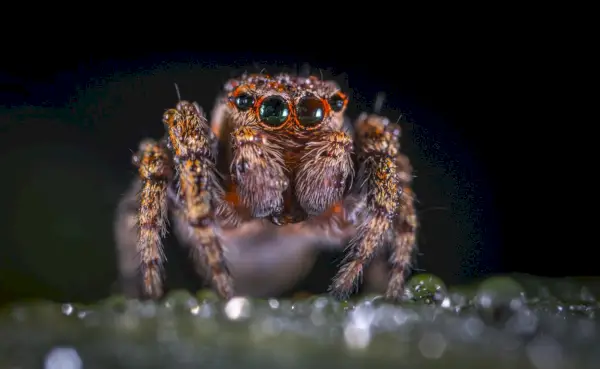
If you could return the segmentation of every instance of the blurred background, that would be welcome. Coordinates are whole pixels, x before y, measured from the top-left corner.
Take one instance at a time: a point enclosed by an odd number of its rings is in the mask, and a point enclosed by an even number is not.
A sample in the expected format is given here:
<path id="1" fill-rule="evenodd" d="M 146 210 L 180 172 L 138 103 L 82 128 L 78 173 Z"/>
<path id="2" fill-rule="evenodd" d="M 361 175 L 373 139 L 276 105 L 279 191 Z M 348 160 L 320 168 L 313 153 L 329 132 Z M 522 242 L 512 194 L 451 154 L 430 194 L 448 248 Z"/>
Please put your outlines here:
<path id="1" fill-rule="evenodd" d="M 183 99 L 197 101 L 209 112 L 224 81 L 243 72 L 295 72 L 306 62 L 312 67 L 312 73 L 336 80 L 351 97 L 348 113 L 352 118 L 372 108 L 377 93 L 385 92 L 386 98 L 382 113 L 393 120 L 404 114 L 402 147 L 413 162 L 421 225 L 415 270 L 433 273 L 450 285 L 497 273 L 520 272 L 553 276 L 591 273 L 580 263 L 569 263 L 570 256 L 547 251 L 547 245 L 531 242 L 531 232 L 515 220 L 520 216 L 535 221 L 535 209 L 513 195 L 528 184 L 516 174 L 524 154 L 524 131 L 513 133 L 506 124 L 511 115 L 499 109 L 517 105 L 516 96 L 502 90 L 512 82 L 509 65 L 492 53 L 459 49 L 449 44 L 439 48 L 425 47 L 399 58 L 350 50 L 316 56 L 296 53 L 221 53 L 213 52 L 113 53 L 84 52 L 60 54 L 43 63 L 34 63 L 27 55 L 5 61 L 0 71 L 0 293 L 1 302 L 30 298 L 90 302 L 119 291 L 114 229 L 115 210 L 135 176 L 130 157 L 142 138 L 163 136 L 162 113 L 178 101 L 173 83 L 177 83 Z M 336 269 L 340 254 L 323 252 L 307 274 L 285 292 L 303 291 L 317 293 L 325 291 Z M 168 252 L 167 287 L 197 289 L 203 286 L 186 261 L 185 252 L 170 238 L 166 244 Z"/>

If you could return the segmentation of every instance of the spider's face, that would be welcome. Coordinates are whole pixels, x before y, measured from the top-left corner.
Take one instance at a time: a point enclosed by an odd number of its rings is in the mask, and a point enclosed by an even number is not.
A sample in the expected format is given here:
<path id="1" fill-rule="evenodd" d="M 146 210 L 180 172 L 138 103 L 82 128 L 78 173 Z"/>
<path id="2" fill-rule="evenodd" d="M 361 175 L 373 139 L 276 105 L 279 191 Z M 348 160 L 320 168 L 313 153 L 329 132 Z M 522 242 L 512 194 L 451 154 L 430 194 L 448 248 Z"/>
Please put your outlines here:
<path id="1" fill-rule="evenodd" d="M 267 132 L 289 132 L 297 135 L 325 128 L 332 129 L 339 129 L 343 122 L 343 114 L 347 104 L 347 98 L 333 82 L 319 80 L 315 77 L 293 77 L 286 74 L 281 74 L 273 77 L 265 75 L 250 75 L 238 80 L 230 81 L 226 86 L 228 105 L 235 122 L 240 125 L 256 126 Z"/>

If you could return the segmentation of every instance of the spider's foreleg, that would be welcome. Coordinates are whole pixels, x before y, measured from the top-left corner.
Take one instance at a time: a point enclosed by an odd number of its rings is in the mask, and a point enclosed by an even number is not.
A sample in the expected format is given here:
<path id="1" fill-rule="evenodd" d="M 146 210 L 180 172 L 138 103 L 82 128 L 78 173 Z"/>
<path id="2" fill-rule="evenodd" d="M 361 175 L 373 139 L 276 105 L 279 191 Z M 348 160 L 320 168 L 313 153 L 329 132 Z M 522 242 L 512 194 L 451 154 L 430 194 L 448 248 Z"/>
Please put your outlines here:
<path id="1" fill-rule="evenodd" d="M 172 169 L 168 151 L 164 145 L 151 139 L 141 141 L 138 152 L 133 156 L 133 163 L 137 166 L 141 185 L 137 194 L 136 203 L 138 207 L 136 223 L 137 229 L 137 250 L 142 278 L 144 295 L 153 298 L 159 298 L 163 292 L 162 279 L 163 265 L 165 258 L 162 246 L 162 239 L 165 235 L 167 223 L 167 189 L 169 181 L 172 177 Z"/>
<path id="2" fill-rule="evenodd" d="M 196 261 L 208 267 L 214 287 L 219 295 L 224 298 L 231 298 L 233 294 L 233 282 L 224 255 L 223 246 L 218 231 L 217 213 L 223 193 L 216 178 L 215 157 L 213 150 L 215 139 L 198 104 L 180 101 L 175 109 L 171 109 L 166 112 L 163 119 L 167 127 L 174 160 L 178 172 L 179 196 L 182 202 L 183 209 L 181 213 L 185 218 L 193 244 L 193 257 L 204 259 Z"/>
<path id="3" fill-rule="evenodd" d="M 299 204 L 309 215 L 321 214 L 343 198 L 347 185 L 351 184 L 354 174 L 352 159 L 352 139 L 348 134 L 342 131 L 326 131 L 316 134 L 307 144 L 296 174 L 294 191 Z"/>
<path id="4" fill-rule="evenodd" d="M 236 188 L 237 196 L 250 211 L 253 217 L 258 218 L 272 216 L 275 220 L 279 216 L 283 209 L 284 204 L 283 193 L 289 186 L 289 181 L 284 172 L 284 163 L 280 147 L 273 142 L 265 134 L 247 126 L 242 126 L 232 131 L 232 142 L 233 158 L 230 168 L 231 175 Z"/>
<path id="5" fill-rule="evenodd" d="M 381 245 L 392 236 L 397 245 L 393 255 L 394 269 L 392 276 L 393 283 L 388 290 L 387 296 L 396 297 L 400 294 L 403 285 L 404 272 L 408 264 L 414 244 L 414 229 L 407 231 L 409 223 L 415 225 L 417 219 L 406 217 L 405 213 L 412 205 L 404 205 L 409 195 L 404 195 L 405 188 L 410 182 L 410 170 L 404 157 L 399 152 L 399 143 L 400 127 L 379 116 L 362 114 L 356 125 L 356 135 L 357 155 L 360 167 L 354 194 L 358 199 L 357 207 L 355 203 L 352 209 L 347 209 L 349 213 L 359 212 L 351 218 L 355 218 L 357 231 L 349 244 L 345 259 L 330 288 L 331 292 L 341 298 L 347 297 L 353 290 L 366 265 L 372 258 Z M 412 239 L 404 235 L 413 234 Z M 391 291 L 398 287 L 400 291 Z"/>

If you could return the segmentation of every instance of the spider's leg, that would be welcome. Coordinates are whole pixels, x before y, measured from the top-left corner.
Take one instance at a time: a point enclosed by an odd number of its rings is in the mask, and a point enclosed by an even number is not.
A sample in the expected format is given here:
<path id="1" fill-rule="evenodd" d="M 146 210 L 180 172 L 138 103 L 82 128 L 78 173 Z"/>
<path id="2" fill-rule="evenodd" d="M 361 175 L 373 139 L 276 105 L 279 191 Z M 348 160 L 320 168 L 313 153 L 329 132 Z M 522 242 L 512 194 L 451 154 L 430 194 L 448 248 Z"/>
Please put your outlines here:
<path id="1" fill-rule="evenodd" d="M 189 250 L 193 251 L 196 246 L 197 242 L 193 232 L 189 225 L 185 215 L 185 209 L 178 193 L 171 190 L 169 193 L 171 219 L 173 220 L 172 226 L 172 230 L 175 236 L 181 245 Z M 236 209 L 232 204 L 224 199 L 215 199 L 219 205 L 216 211 L 216 221 L 218 225 L 222 230 L 222 235 L 226 234 L 228 230 L 237 230 L 243 225 L 243 221 Z M 205 262 L 207 258 L 196 258 L 194 261 L 194 267 L 197 273 L 205 277 L 206 272 L 210 271 Z M 228 248 L 235 247 L 227 242 Z"/>
<path id="2" fill-rule="evenodd" d="M 230 167 L 231 174 L 238 197 L 244 206 L 249 209 L 252 217 L 259 218 L 272 216 L 276 222 L 283 209 L 284 205 L 283 192 L 289 187 L 289 181 L 284 172 L 284 160 L 280 148 L 272 139 L 262 132 L 247 126 L 241 126 L 232 131 L 232 148 L 233 156 Z"/>
<path id="3" fill-rule="evenodd" d="M 146 297 L 157 298 L 163 294 L 162 280 L 164 257 L 162 242 L 167 226 L 167 189 L 169 181 L 172 177 L 172 168 L 168 151 L 164 144 L 147 138 L 140 143 L 138 152 L 133 155 L 133 162 L 138 168 L 139 178 L 135 181 L 126 195 L 121 201 L 118 208 L 117 239 L 120 273 L 124 283 L 123 287 L 128 295 L 138 295 L 137 287 L 138 269 L 141 273 L 143 293 Z"/>
<path id="4" fill-rule="evenodd" d="M 356 225 L 356 233 L 349 243 L 347 253 L 330 289 L 333 294 L 340 298 L 344 298 L 354 291 L 356 284 L 366 265 L 389 237 L 404 234 L 404 225 L 397 229 L 398 219 L 404 219 L 403 196 L 404 186 L 409 183 L 410 173 L 401 165 L 402 159 L 399 152 L 399 143 L 400 127 L 379 116 L 363 114 L 357 119 L 355 139 L 359 169 L 354 195 L 362 206 L 354 206 L 347 211 L 350 213 L 358 211 L 354 218 Z M 395 267 L 394 278 L 394 286 L 402 286 L 397 273 L 402 275 L 406 265 L 406 255 L 412 250 L 413 244 L 396 243 L 399 245 L 394 253 Z M 400 292 L 391 293 L 388 289 L 388 295 L 397 296 Z M 398 236 L 391 239 L 398 240 Z"/>
<path id="5" fill-rule="evenodd" d="M 219 295 L 224 298 L 231 298 L 233 294 L 233 284 L 223 252 L 223 247 L 219 233 L 219 225 L 217 221 L 217 213 L 223 192 L 219 185 L 215 166 L 214 137 L 200 107 L 196 104 L 185 101 L 180 101 L 175 109 L 168 110 L 164 115 L 163 120 L 167 128 L 169 139 L 178 176 L 179 194 L 183 208 L 181 212 L 184 216 L 193 242 L 192 254 L 198 263 L 206 265 L 210 274 L 214 287 Z"/>
<path id="6" fill-rule="evenodd" d="M 401 180 L 402 191 L 398 209 L 398 215 L 394 220 L 392 251 L 390 259 L 390 263 L 392 267 L 390 278 L 386 292 L 386 297 L 390 299 L 399 299 L 403 293 L 406 275 L 409 270 L 416 244 L 416 234 L 418 223 L 414 205 L 414 195 L 411 188 L 412 174 L 412 170 L 409 160 L 405 155 L 399 154 L 396 161 L 398 170 Z"/>
<path id="7" fill-rule="evenodd" d="M 343 131 L 324 131 L 314 134 L 306 145 L 304 154 L 301 158 L 295 178 L 294 187 L 296 197 L 301 207 L 311 216 L 321 214 L 342 199 L 347 186 L 351 185 L 354 174 L 352 159 L 352 137 Z"/>

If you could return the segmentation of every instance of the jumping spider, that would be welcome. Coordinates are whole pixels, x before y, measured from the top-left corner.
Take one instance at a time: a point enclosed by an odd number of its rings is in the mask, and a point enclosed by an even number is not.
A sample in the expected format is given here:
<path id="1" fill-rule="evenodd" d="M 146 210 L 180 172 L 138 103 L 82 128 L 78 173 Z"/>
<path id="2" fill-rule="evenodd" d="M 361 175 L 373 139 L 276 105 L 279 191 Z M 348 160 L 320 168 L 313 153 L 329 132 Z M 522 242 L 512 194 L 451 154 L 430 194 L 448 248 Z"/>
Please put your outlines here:
<path id="1" fill-rule="evenodd" d="M 231 298 L 235 292 L 224 250 L 228 246 L 222 233 L 259 218 L 282 227 L 331 227 L 345 223 L 354 230 L 342 264 L 329 290 L 340 299 L 351 294 L 366 265 L 382 245 L 391 246 L 391 274 L 385 297 L 396 299 L 402 295 L 406 273 L 411 261 L 417 223 L 411 188 L 412 173 L 408 158 L 399 152 L 400 126 L 379 115 L 362 113 L 354 125 L 354 138 L 344 127 L 344 115 L 349 99 L 334 82 L 300 76 L 255 74 L 228 81 L 209 122 L 198 104 L 182 101 L 164 113 L 165 136 L 161 141 L 144 140 L 132 160 L 138 168 L 141 185 L 137 200 L 137 248 L 144 292 L 148 297 L 157 298 L 162 295 L 162 271 L 164 260 L 161 240 L 166 231 L 168 213 L 185 228 L 185 237 L 192 241 L 194 261 L 208 272 L 214 288 L 222 298 Z M 218 174 L 229 170 L 229 177 Z"/>

